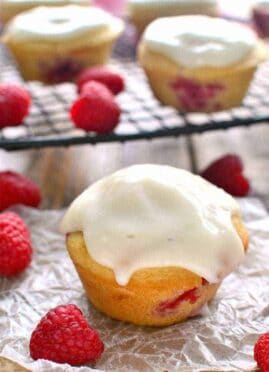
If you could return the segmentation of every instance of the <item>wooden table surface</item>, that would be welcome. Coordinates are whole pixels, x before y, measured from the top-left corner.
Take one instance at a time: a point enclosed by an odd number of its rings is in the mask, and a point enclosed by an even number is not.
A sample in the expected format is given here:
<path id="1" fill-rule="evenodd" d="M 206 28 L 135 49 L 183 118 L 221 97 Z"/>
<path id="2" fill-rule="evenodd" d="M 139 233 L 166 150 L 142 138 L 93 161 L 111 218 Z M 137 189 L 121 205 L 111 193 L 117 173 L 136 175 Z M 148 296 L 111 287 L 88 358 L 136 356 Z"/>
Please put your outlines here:
<path id="1" fill-rule="evenodd" d="M 269 148 L 268 144 L 269 138 L 269 125 L 264 124 L 246 128 L 240 128 L 208 133 L 187 138 L 160 139 L 151 141 L 140 141 L 123 144 L 110 144 L 93 146 L 89 145 L 66 148 L 51 148 L 40 150 L 23 151 L 10 153 L 0 150 L 0 170 L 11 169 L 21 172 L 30 177 L 41 187 L 43 198 L 41 208 L 46 209 L 66 207 L 85 188 L 94 181 L 122 167 L 138 163 L 146 163 L 167 164 L 192 170 L 199 171 L 210 162 L 218 157 L 228 153 L 235 153 L 241 156 L 245 165 L 246 173 L 251 181 L 252 187 L 252 194 L 261 198 L 269 208 Z M 0 358 L 0 371 L 6 372 L 25 371 L 12 362 Z"/>
<path id="2" fill-rule="evenodd" d="M 66 207 L 84 189 L 94 181 L 123 167 L 139 163 L 147 163 L 166 164 L 196 171 L 200 171 L 210 162 L 218 157 L 228 153 L 235 153 L 241 156 L 245 165 L 246 173 L 251 181 L 253 195 L 261 197 L 269 207 L 269 125 L 263 124 L 245 128 L 239 128 L 196 135 L 188 138 L 175 138 L 157 139 L 150 141 L 139 141 L 122 144 L 108 144 L 76 146 L 68 148 L 50 148 L 39 150 L 31 150 L 15 152 L 7 152 L 0 149 L 0 170 L 9 169 L 21 172 L 33 179 L 41 187 L 43 198 L 41 208 L 46 209 Z"/>

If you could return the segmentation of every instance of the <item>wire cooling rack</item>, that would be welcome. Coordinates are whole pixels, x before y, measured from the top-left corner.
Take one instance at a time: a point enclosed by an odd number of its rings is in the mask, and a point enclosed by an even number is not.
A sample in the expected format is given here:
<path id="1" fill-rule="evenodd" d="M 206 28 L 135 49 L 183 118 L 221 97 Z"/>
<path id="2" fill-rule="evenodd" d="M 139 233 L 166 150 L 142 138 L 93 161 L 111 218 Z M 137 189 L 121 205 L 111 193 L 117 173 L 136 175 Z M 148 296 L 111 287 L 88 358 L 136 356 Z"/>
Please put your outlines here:
<path id="1" fill-rule="evenodd" d="M 33 102 L 30 114 L 22 126 L 16 127 L 8 127 L 0 131 L 0 149 L 13 150 L 51 146 L 64 146 L 84 144 L 89 143 L 94 144 L 104 142 L 121 142 L 142 139 L 150 139 L 158 137 L 179 136 L 239 126 L 247 126 L 269 121 L 269 64 L 265 64 L 258 72 L 249 93 L 241 107 L 228 111 L 209 114 L 180 114 L 173 108 L 161 105 L 153 96 L 147 82 L 143 72 L 134 61 L 134 49 L 131 44 L 123 41 L 116 46 L 113 63 L 118 70 L 123 73 L 127 81 L 127 90 L 117 98 L 123 110 L 120 124 L 113 133 L 105 135 L 96 135 L 92 133 L 87 133 L 74 127 L 69 118 L 69 108 L 76 95 L 75 85 L 71 84 L 62 84 L 48 87 L 36 82 L 27 83 L 27 87 L 31 93 Z M 14 62 L 4 47 L 0 47 L 0 81 L 6 81 L 11 82 L 22 81 Z"/>

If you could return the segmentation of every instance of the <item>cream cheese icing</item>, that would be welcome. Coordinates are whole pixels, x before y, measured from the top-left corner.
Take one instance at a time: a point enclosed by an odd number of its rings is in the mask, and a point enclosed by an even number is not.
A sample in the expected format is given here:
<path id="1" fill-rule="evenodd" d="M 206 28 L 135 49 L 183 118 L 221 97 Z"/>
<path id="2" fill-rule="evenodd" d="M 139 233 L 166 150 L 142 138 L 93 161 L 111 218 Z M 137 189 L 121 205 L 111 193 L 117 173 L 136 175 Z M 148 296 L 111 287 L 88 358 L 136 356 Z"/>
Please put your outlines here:
<path id="1" fill-rule="evenodd" d="M 222 19 L 203 16 L 192 16 L 184 16 L 161 18 L 156 20 L 149 25 L 144 33 L 143 40 L 146 46 L 155 51 L 162 53 L 177 63 L 187 68 L 212 67 L 225 67 L 239 62 L 245 58 L 253 49 L 257 42 L 256 34 L 244 25 Z"/>
<path id="2" fill-rule="evenodd" d="M 112 269 L 119 285 L 126 285 L 135 271 L 146 268 L 176 266 L 187 269 L 199 275 L 212 283 L 218 282 L 233 270 L 244 259 L 244 249 L 241 241 L 232 223 L 231 216 L 240 214 L 239 207 L 235 200 L 228 194 L 203 179 L 184 170 L 171 167 L 146 164 L 133 166 L 119 171 L 97 182 L 84 191 L 72 204 L 62 220 L 61 229 L 63 233 L 82 231 L 89 254 L 96 262 Z"/>
<path id="3" fill-rule="evenodd" d="M 119 19 L 113 16 L 101 9 L 93 7 L 87 7 L 75 5 L 68 5 L 61 7 L 38 7 L 15 17 L 8 27 L 8 31 L 9 37 L 13 37 L 17 40 L 33 40 L 42 38 L 47 40 L 60 39 L 66 39 L 81 36 L 93 30 L 102 29 L 108 27 L 114 32 L 119 33 L 123 30 L 123 22 Z"/>

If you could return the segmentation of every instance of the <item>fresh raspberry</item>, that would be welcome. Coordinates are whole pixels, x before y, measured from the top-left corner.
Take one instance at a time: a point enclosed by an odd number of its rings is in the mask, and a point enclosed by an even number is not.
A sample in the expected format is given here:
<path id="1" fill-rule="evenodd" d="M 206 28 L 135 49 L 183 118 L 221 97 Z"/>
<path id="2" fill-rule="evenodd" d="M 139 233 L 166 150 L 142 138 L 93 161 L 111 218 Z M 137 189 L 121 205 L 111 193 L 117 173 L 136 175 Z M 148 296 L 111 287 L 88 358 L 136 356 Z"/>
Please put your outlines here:
<path id="1" fill-rule="evenodd" d="M 34 207 L 38 206 L 41 200 L 41 196 L 40 191 L 38 187 L 34 182 L 22 175 L 11 171 L 4 171 L 0 173 L 0 212 L 7 208 L 13 205 L 17 204 L 21 204 Z"/>
<path id="2" fill-rule="evenodd" d="M 69 363 L 70 365 L 77 366 L 92 362 L 96 362 L 103 352 L 104 346 L 97 332 L 89 326 L 80 309 L 76 305 L 70 304 L 59 306 L 50 310 L 41 320 L 31 335 L 30 344 L 30 354 L 33 359 L 43 359 L 53 361 L 59 363 Z"/>
<path id="3" fill-rule="evenodd" d="M 254 348 L 254 358 L 262 372 L 269 372 L 269 332 L 259 337 L 257 341 Z"/>
<path id="4" fill-rule="evenodd" d="M 93 131 L 102 134 L 110 132 L 116 127 L 119 122 L 121 111 L 111 92 L 103 84 L 94 81 L 84 84 L 83 92 L 77 100 L 73 104 L 70 110 L 70 115 L 76 126 L 87 131 Z"/>
<path id="5" fill-rule="evenodd" d="M 28 227 L 21 218 L 20 216 L 13 212 L 6 212 L 1 214 L 0 215 L 0 230 L 1 230 L 7 227 L 5 226 L 10 226 L 15 229 L 16 228 L 21 235 L 30 241 L 31 240 L 31 236 L 30 231 Z"/>
<path id="6" fill-rule="evenodd" d="M 103 84 L 115 95 L 116 95 L 123 91 L 125 87 L 124 79 L 119 74 L 108 69 L 104 67 L 91 67 L 93 68 L 88 68 L 82 72 L 79 76 L 77 80 L 77 85 L 79 93 L 83 92 L 83 88 L 86 82 L 95 81 Z"/>
<path id="7" fill-rule="evenodd" d="M 245 196 L 249 193 L 250 187 L 249 182 L 243 174 L 243 165 L 241 159 L 236 155 L 227 155 L 212 163 L 212 164 L 201 173 L 201 176 L 218 187 L 222 188 L 231 195 L 241 197 Z"/>
<path id="8" fill-rule="evenodd" d="M 27 90 L 22 87 L 16 85 L 8 84 L 1 84 L 0 87 L 0 129 L 9 126 L 17 126 L 22 124 L 23 120 L 28 114 L 31 102 L 31 98 Z"/>
<path id="9" fill-rule="evenodd" d="M 27 268 L 31 261 L 32 254 L 32 250 L 30 238 L 30 233 L 27 227 L 24 222 L 19 216 L 14 213 L 9 212 L 7 213 L 0 214 L 0 275 L 5 276 L 10 276 L 15 275 L 23 271 Z"/>

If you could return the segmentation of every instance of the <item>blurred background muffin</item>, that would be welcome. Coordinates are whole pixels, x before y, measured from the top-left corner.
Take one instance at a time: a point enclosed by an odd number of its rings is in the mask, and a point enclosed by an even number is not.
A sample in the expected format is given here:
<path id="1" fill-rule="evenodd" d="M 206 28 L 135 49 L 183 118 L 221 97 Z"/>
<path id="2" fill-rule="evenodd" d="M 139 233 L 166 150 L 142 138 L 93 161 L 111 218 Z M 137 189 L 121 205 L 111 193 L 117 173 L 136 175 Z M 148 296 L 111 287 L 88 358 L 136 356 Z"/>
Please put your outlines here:
<path id="1" fill-rule="evenodd" d="M 201 14 L 215 16 L 217 15 L 217 0 L 168 0 L 164 1 L 156 0 L 129 0 L 127 10 L 130 21 L 134 23 L 139 33 L 142 33 L 147 25 L 157 18 L 163 17 L 180 15 L 197 14 Z"/>
<path id="2" fill-rule="evenodd" d="M 18 14 L 38 6 L 62 6 L 71 4 L 86 5 L 90 4 L 91 0 L 0 0 L 0 19 L 3 24 L 7 23 L 9 21 Z"/>
<path id="3" fill-rule="evenodd" d="M 105 64 L 109 58 L 111 50 L 115 41 L 123 30 L 124 26 L 122 21 L 99 8 L 73 5 L 58 7 L 39 7 L 23 13 L 15 17 L 7 26 L 4 31 L 3 40 L 14 56 L 17 62 L 19 68 L 25 80 L 38 80 L 47 83 L 56 83 L 74 80 L 80 71 L 87 66 L 100 65 Z"/>
<path id="4" fill-rule="evenodd" d="M 239 105 L 244 97 L 258 65 L 268 57 L 268 50 L 264 43 L 256 37 L 255 33 L 249 28 L 238 23 L 216 18 L 191 15 L 193 16 L 184 16 L 161 18 L 153 22 L 147 27 L 139 46 L 139 60 L 147 75 L 151 88 L 158 99 L 164 104 L 173 106 L 183 112 L 210 112 L 228 109 Z"/>

